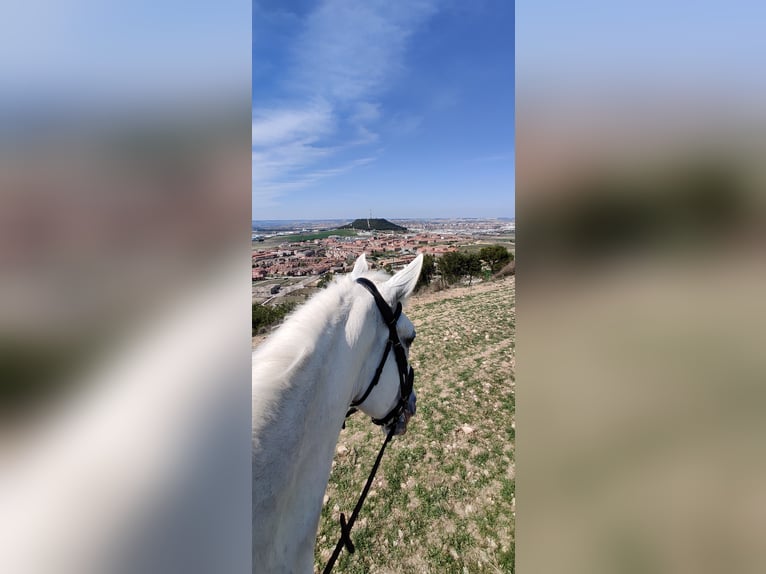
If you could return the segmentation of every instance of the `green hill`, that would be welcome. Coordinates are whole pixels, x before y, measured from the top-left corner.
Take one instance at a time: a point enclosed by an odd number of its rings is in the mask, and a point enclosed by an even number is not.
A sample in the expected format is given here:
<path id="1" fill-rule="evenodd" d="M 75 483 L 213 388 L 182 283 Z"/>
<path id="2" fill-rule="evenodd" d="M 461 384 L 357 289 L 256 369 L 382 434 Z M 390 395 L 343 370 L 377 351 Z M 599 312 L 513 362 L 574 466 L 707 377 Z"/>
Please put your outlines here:
<path id="1" fill-rule="evenodd" d="M 340 227 L 338 229 L 376 230 L 381 231 L 388 231 L 386 230 L 404 232 L 408 230 L 406 228 L 395 224 L 383 218 L 378 218 L 370 219 L 364 218 L 366 219 L 355 219 L 353 222 Z"/>

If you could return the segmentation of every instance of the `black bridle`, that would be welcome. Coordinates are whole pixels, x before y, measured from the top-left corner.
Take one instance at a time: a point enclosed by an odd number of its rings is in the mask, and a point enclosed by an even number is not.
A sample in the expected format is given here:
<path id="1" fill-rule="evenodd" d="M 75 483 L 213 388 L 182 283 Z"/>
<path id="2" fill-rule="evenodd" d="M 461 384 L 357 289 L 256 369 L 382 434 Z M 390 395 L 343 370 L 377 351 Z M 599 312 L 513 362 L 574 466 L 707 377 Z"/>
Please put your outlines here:
<path id="1" fill-rule="evenodd" d="M 397 365 L 400 383 L 399 399 L 390 412 L 380 419 L 372 418 L 372 422 L 388 428 L 388 432 L 365 485 L 348 521 L 342 512 L 340 517 L 341 536 L 322 574 L 329 574 L 344 547 L 352 554 L 356 551 L 350 537 L 351 530 L 361 509 L 383 456 L 386 447 L 396 433 L 399 420 L 409 406 L 414 380 L 414 370 L 408 361 L 396 328 L 403 306 L 398 302 L 395 311 L 388 305 L 372 282 L 365 278 L 358 278 L 356 281 L 371 293 L 389 331 L 389 335 L 384 352 L 371 382 L 361 397 L 352 401 L 346 418 L 357 411 L 357 407 L 365 401 L 379 381 L 389 354 L 393 348 Z M 414 414 L 414 402 L 412 408 L 411 414 Z"/>
<path id="2" fill-rule="evenodd" d="M 355 280 L 371 293 L 389 331 L 389 336 L 381 359 L 375 372 L 372 380 L 361 397 L 351 402 L 347 416 L 356 412 L 356 408 L 366 400 L 379 381 L 389 354 L 393 348 L 398 371 L 400 383 L 400 397 L 396 405 L 381 419 L 372 418 L 372 422 L 381 426 L 386 426 L 392 422 L 397 422 L 406 409 L 412 393 L 414 378 L 414 370 L 408 362 L 405 351 L 397 331 L 397 323 L 402 311 L 402 305 L 399 301 L 394 311 L 380 294 L 373 282 L 365 278 L 359 278 Z"/>

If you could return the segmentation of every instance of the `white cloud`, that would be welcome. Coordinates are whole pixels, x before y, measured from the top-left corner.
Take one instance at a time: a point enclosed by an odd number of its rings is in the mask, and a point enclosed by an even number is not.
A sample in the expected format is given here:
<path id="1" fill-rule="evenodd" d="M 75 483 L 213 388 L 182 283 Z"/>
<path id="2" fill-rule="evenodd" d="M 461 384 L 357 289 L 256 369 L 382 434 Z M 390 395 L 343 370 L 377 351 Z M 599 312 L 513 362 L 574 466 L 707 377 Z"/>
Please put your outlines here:
<path id="1" fill-rule="evenodd" d="M 337 151 L 337 147 L 320 145 L 323 140 L 335 133 L 337 120 L 330 105 L 325 102 L 313 102 L 302 107 L 297 107 L 257 110 L 253 110 L 252 137 L 252 181 L 254 201 L 263 201 L 275 199 L 274 189 L 282 192 L 290 190 L 286 185 L 290 179 L 300 178 L 303 171 L 331 156 Z"/>
<path id="2" fill-rule="evenodd" d="M 300 85 L 308 87 L 311 91 L 339 101 L 356 101 L 382 88 L 399 72 L 403 64 L 403 56 L 407 41 L 417 27 L 435 12 L 435 2 L 428 0 L 413 0 L 405 2 L 338 0 L 326 0 L 307 19 L 306 34 L 296 43 L 295 56 L 298 66 L 295 79 Z"/>
<path id="3" fill-rule="evenodd" d="M 324 0 L 305 20 L 302 34 L 295 41 L 290 63 L 285 71 L 285 83 L 295 105 L 253 110 L 253 201 L 256 206 L 273 205 L 279 196 L 360 167 L 376 160 L 367 152 L 365 156 L 335 165 L 328 163 L 344 152 L 376 143 L 381 139 L 374 125 L 384 121 L 382 106 L 376 100 L 396 78 L 403 65 L 403 56 L 408 38 L 435 10 L 434 0 L 419 0 L 397 3 L 379 1 Z M 421 117 L 409 116 L 394 121 L 397 133 L 412 133 L 420 127 Z"/>
<path id="4" fill-rule="evenodd" d="M 259 151 L 253 151 L 252 158 L 253 162 L 252 175 L 254 184 L 267 184 L 272 181 L 283 179 L 307 168 L 324 158 L 330 157 L 336 150 L 332 148 L 323 148 L 314 146 L 307 140 L 299 140 L 279 146 Z"/>
<path id="5" fill-rule="evenodd" d="M 376 157 L 363 157 L 335 167 L 306 172 L 297 177 L 282 181 L 273 181 L 259 185 L 253 185 L 253 203 L 259 207 L 273 206 L 277 204 L 276 199 L 289 192 L 305 188 L 324 179 L 340 175 L 362 166 L 367 165 L 375 161 Z"/>
<path id="6" fill-rule="evenodd" d="M 252 146 L 268 146 L 301 139 L 315 141 L 335 130 L 335 120 L 332 109 L 325 101 L 308 105 L 300 108 L 254 110 L 252 126 Z"/>

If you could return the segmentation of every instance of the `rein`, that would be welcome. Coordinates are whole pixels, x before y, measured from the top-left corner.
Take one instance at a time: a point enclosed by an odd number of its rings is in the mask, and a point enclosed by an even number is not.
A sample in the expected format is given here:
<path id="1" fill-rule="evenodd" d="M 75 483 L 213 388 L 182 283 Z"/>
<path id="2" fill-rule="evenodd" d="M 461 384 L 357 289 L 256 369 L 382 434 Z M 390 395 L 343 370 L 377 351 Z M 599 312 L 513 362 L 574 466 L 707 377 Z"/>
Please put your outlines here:
<path id="1" fill-rule="evenodd" d="M 412 393 L 414 378 L 414 370 L 409 364 L 396 329 L 397 323 L 402 311 L 402 305 L 399 301 L 395 311 L 388 305 L 372 282 L 365 278 L 358 278 L 356 281 L 371 293 L 389 331 L 389 337 L 382 357 L 371 382 L 362 396 L 351 403 L 346 418 L 357 411 L 357 407 L 363 403 L 378 383 L 389 354 L 393 348 L 398 370 L 400 385 L 400 399 L 390 412 L 380 419 L 373 418 L 372 422 L 380 426 L 387 426 L 393 421 L 398 421 L 406 409 Z M 347 522 L 344 512 L 340 514 L 341 535 L 322 574 L 330 574 L 343 548 L 347 549 L 351 555 L 356 551 L 350 536 L 351 530 L 364 503 L 387 446 L 397 430 L 397 425 L 393 423 L 390 427 L 363 489 L 350 517 Z"/>
<path id="2" fill-rule="evenodd" d="M 322 574 L 330 574 L 335 563 L 341 552 L 344 546 L 351 555 L 356 551 L 350 536 L 351 530 L 363 505 L 380 463 L 386 447 L 394 435 L 395 427 L 392 427 L 388 433 L 376 459 L 361 495 L 356 504 L 347 523 L 345 513 L 341 513 L 340 518 L 341 535 L 329 560 Z"/>

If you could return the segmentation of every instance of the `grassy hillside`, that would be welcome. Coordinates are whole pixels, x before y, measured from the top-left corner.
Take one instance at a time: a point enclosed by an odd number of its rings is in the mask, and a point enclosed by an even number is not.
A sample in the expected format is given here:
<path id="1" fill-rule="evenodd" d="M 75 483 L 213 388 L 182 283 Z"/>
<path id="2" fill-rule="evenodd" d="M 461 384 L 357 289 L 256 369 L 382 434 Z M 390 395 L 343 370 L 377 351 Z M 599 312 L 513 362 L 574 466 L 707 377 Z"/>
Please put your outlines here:
<path id="1" fill-rule="evenodd" d="M 358 550 L 354 555 L 342 554 L 335 571 L 347 573 L 513 572 L 514 554 L 515 471 L 514 462 L 515 431 L 514 364 L 515 299 L 514 279 L 510 276 L 502 281 L 413 297 L 406 312 L 416 326 L 418 334 L 411 353 L 416 375 L 415 386 L 418 397 L 418 414 L 410 421 L 407 435 L 393 439 L 351 536 Z M 317 543 L 316 568 L 322 569 L 339 535 L 338 519 L 341 511 L 349 516 L 383 440 L 382 432 L 360 413 L 351 418 L 340 438 L 323 509 Z"/>
<path id="2" fill-rule="evenodd" d="M 342 229 L 336 229 L 330 230 L 288 235 L 278 237 L 281 242 L 295 242 L 312 241 L 316 239 L 325 239 L 331 236 L 356 236 L 356 230 L 352 229 Z"/>

